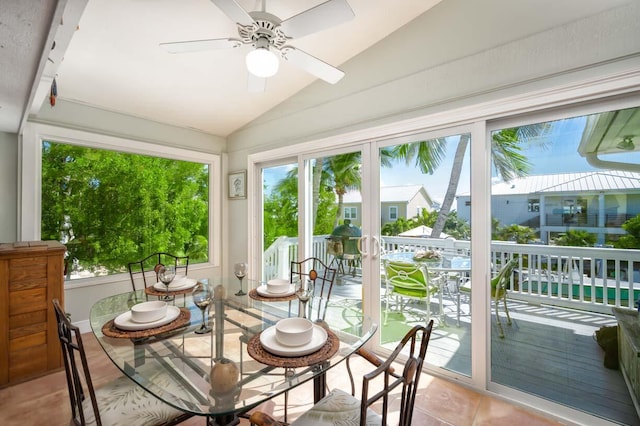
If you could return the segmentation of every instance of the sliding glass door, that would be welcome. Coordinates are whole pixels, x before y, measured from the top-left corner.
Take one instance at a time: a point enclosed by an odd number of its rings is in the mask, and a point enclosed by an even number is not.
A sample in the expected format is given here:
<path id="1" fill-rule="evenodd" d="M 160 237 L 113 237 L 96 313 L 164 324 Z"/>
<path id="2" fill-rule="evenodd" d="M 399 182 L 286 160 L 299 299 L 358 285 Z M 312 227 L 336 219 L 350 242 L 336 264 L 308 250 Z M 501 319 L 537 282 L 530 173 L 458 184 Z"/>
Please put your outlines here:
<path id="1" fill-rule="evenodd" d="M 379 346 L 391 350 L 412 326 L 435 320 L 428 363 L 456 374 L 471 376 L 471 247 L 470 200 L 460 206 L 457 196 L 470 193 L 470 157 L 471 133 L 450 131 L 427 134 L 417 134 L 389 140 L 377 144 L 379 175 L 376 191 L 378 220 L 376 232 L 380 240 L 380 256 L 376 263 L 381 275 L 380 286 L 379 310 L 381 322 Z"/>

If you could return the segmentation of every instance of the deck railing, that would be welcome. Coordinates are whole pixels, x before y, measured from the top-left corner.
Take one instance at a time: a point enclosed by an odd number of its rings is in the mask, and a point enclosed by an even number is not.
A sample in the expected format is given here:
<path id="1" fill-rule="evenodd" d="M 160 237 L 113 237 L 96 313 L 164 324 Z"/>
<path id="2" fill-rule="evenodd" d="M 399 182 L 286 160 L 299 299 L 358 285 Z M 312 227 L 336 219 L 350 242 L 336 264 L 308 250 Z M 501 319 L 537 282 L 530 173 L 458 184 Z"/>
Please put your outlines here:
<path id="1" fill-rule="evenodd" d="M 636 308 L 635 302 L 640 298 L 640 250 L 606 248 L 574 247 L 527 244 L 516 244 L 509 242 L 493 241 L 491 245 L 492 268 L 495 273 L 507 259 L 518 256 L 518 266 L 512 277 L 508 289 L 510 298 L 524 300 L 533 303 L 567 307 L 597 312 L 610 313 L 612 307 Z M 471 242 L 452 239 L 393 237 L 384 236 L 381 243 L 381 252 L 414 251 L 421 249 L 436 249 L 451 253 L 469 255 Z M 276 277 L 288 278 L 290 261 L 297 258 L 298 249 L 297 238 L 281 237 L 264 253 L 264 266 L 263 279 L 267 280 Z M 328 235 L 313 237 L 313 253 L 327 264 L 331 264 L 333 258 L 327 249 Z"/>

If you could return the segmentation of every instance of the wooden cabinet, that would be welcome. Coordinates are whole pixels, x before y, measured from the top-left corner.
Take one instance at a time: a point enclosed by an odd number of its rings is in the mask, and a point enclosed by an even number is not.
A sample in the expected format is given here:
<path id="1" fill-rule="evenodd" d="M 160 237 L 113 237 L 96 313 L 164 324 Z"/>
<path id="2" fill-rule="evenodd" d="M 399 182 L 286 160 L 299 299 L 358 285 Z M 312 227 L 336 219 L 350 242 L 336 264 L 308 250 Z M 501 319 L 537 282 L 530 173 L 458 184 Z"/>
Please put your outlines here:
<path id="1" fill-rule="evenodd" d="M 640 313 L 636 310 L 620 308 L 613 308 L 613 313 L 618 321 L 618 345 L 620 366 L 635 407 L 638 414 L 640 415 L 640 407 L 639 403 L 640 399 Z"/>
<path id="2" fill-rule="evenodd" d="M 63 366 L 52 299 L 57 298 L 63 303 L 64 287 L 63 267 L 65 246 L 56 241 L 32 241 L 0 244 L 0 387 L 33 378 Z"/>

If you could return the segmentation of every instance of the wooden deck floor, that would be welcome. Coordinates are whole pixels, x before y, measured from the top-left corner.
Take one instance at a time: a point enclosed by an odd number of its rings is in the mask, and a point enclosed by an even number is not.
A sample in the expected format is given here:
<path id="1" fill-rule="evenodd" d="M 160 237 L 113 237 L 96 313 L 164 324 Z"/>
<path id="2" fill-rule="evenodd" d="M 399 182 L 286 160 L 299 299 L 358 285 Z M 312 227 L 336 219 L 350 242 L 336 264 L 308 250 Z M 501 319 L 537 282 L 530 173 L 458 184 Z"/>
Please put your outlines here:
<path id="1" fill-rule="evenodd" d="M 510 301 L 508 306 L 514 324 L 508 326 L 501 309 L 505 339 L 499 339 L 494 320 L 491 346 L 492 370 L 492 381 L 624 425 L 640 425 L 639 419 L 620 371 L 608 369 L 603 366 L 604 353 L 593 337 L 594 331 L 603 325 L 616 325 L 614 316 Z M 446 326 L 435 327 L 429 349 L 428 363 L 470 376 L 471 316 L 462 316 L 460 325 L 456 325 L 456 313 L 451 300 L 445 300 Z M 361 289 L 358 277 L 351 277 L 334 287 L 333 302 L 341 299 L 354 301 L 361 297 Z M 417 304 L 406 311 L 403 317 L 412 325 L 412 321 L 424 321 L 423 311 L 426 306 Z M 394 337 L 403 335 L 401 331 L 392 331 L 389 323 L 381 328 L 383 344 L 394 347 Z M 437 312 L 437 303 L 432 302 L 432 312 Z M 463 312 L 469 312 L 468 305 L 462 305 Z M 391 322 L 400 318 L 390 318 Z"/>

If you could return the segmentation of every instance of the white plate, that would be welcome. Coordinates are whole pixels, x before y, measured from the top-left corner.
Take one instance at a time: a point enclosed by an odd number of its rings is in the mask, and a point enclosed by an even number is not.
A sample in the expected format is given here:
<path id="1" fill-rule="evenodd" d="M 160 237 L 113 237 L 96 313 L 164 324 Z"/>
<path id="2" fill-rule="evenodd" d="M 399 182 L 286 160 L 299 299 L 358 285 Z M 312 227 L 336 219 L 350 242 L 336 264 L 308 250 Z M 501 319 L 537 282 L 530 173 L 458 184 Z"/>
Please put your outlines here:
<path id="1" fill-rule="evenodd" d="M 276 355 L 288 357 L 307 355 L 320 349 L 327 341 L 328 335 L 325 329 L 319 326 L 314 324 L 313 329 L 313 334 L 311 340 L 308 344 L 295 347 L 287 346 L 281 344 L 276 340 L 275 333 L 275 326 L 270 327 L 263 331 L 260 336 L 260 341 L 263 347 L 269 352 Z"/>
<path id="2" fill-rule="evenodd" d="M 262 296 L 265 297 L 284 297 L 292 295 L 295 293 L 295 287 L 292 285 L 288 291 L 280 293 L 273 293 L 269 292 L 267 286 L 263 284 L 256 288 L 257 293 Z"/>
<path id="3" fill-rule="evenodd" d="M 156 321 L 145 323 L 140 323 L 134 322 L 131 318 L 131 312 L 129 311 L 125 312 L 114 319 L 114 324 L 120 329 L 129 331 L 144 330 L 158 327 L 169 323 L 177 318 L 180 314 L 180 308 L 173 306 L 167 306 L 167 313 L 165 317 Z"/>
<path id="4" fill-rule="evenodd" d="M 175 291 L 187 289 L 194 287 L 197 283 L 197 280 L 193 279 L 190 279 L 185 276 L 176 276 L 176 278 L 170 283 L 169 287 L 169 291 Z M 166 291 L 167 287 L 161 282 L 156 282 L 153 287 L 157 290 L 162 291 Z"/>

